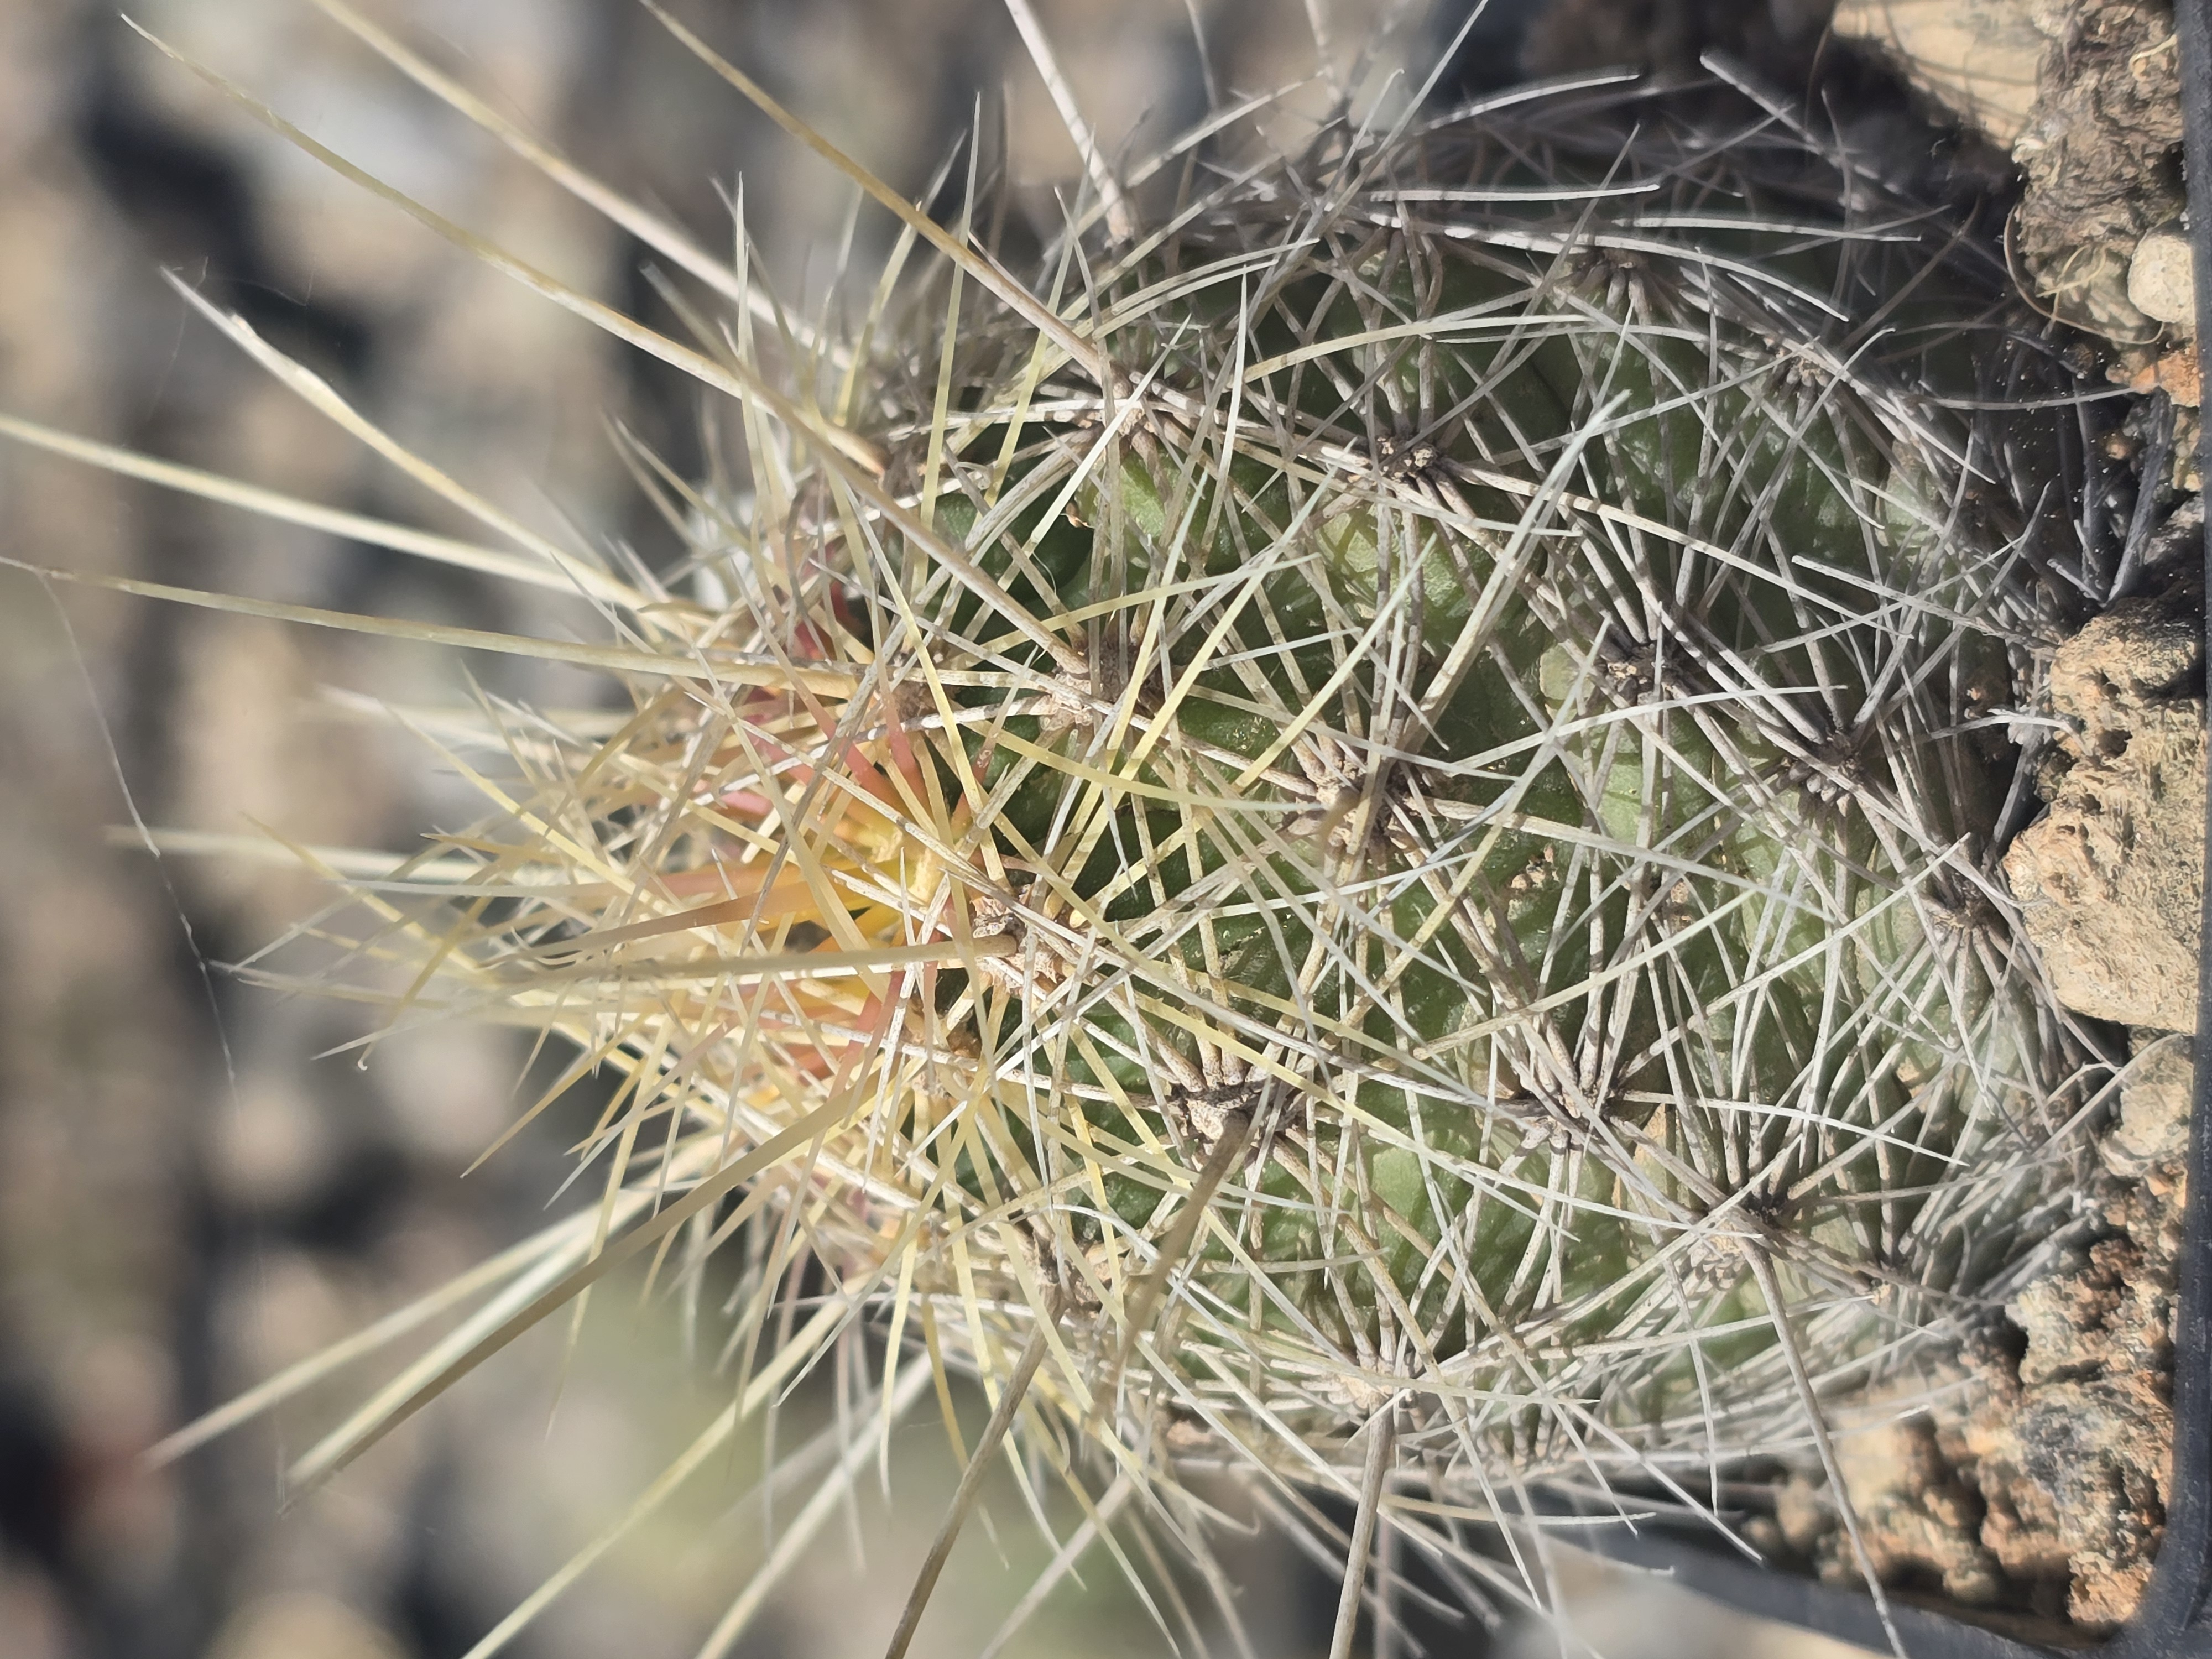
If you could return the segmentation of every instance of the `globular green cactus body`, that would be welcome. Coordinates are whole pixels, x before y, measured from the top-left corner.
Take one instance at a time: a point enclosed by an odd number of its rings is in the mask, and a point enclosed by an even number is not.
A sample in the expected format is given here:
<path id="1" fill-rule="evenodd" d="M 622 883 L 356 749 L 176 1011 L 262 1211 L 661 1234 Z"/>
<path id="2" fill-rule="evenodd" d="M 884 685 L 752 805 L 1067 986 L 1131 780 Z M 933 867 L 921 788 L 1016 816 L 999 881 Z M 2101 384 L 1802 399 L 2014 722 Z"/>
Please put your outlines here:
<path id="1" fill-rule="evenodd" d="M 1111 928 L 1088 956 L 1089 996 L 1025 1003 L 1009 1024 L 1037 1066 L 1104 1095 L 1116 1136 L 1142 1115 L 1196 1167 L 1228 1106 L 1255 1113 L 1253 1167 L 1231 1179 L 1181 1290 L 1206 1310 L 1176 1331 L 1230 1371 L 1247 1344 L 1305 1351 L 1267 1379 L 1319 1410 L 1443 1366 L 1463 1401 L 1578 1389 L 1621 1422 L 1733 1395 L 1773 1403 L 1779 1371 L 1752 1362 L 1785 1314 L 1746 1277 L 1751 1251 L 1821 1313 L 1827 1363 L 1844 1370 L 1897 1329 L 1841 1308 L 1905 1289 L 1921 1317 L 2015 1255 L 2057 1064 L 2035 986 L 1989 900 L 1998 760 L 1961 728 L 2007 673 L 2021 593 L 2005 562 L 2027 515 L 1966 498 L 1989 441 L 1942 406 L 1978 389 L 1955 279 L 1913 240 L 1758 222 L 1754 173 L 1711 163 L 1694 190 L 1626 173 L 1612 196 L 1419 221 L 1394 185 L 1478 199 L 1513 187 L 1505 145 L 1449 133 L 1411 147 L 1341 222 L 1309 230 L 1232 198 L 1164 259 L 1127 271 L 1128 309 L 1172 289 L 1117 340 L 1157 403 L 1117 430 L 1110 398 L 1080 427 L 1038 422 L 1010 476 L 1075 489 L 1052 575 L 1018 591 L 1043 616 L 1082 616 L 1094 708 L 992 775 L 1010 780 L 1008 857 L 1056 871 Z M 1159 1237 L 1180 1188 L 1158 1169 L 1107 1178 L 1115 1225 Z M 1719 1382 L 1686 1357 L 1712 1329 L 1735 1330 Z M 959 360 L 986 407 L 1009 374 Z M 2056 451 L 2014 422 L 2011 459 Z M 1169 1391 L 1207 1389 L 1195 1364 Z"/>
<path id="2" fill-rule="evenodd" d="M 1071 227 L 1025 290 L 969 241 L 908 216 L 943 259 L 872 313 L 854 349 L 784 341 L 799 384 L 777 391 L 750 305 L 702 358 L 653 345 L 738 402 L 749 492 L 638 471 L 688 545 L 675 573 L 638 582 L 571 560 L 619 621 L 629 713 L 617 729 L 502 714 L 492 812 L 442 854 L 454 902 L 372 891 L 363 953 L 417 963 L 400 1011 L 473 1012 L 556 1031 L 620 1084 L 585 1141 L 610 1167 L 599 1233 L 553 1229 L 529 1255 L 538 1301 L 490 1304 L 377 1413 L 308 1454 L 308 1474 L 333 1468 L 493 1346 L 648 1246 L 695 1297 L 710 1255 L 737 1249 L 737 1399 L 705 1446 L 839 1343 L 857 1346 L 886 1426 L 917 1356 L 983 1377 L 1010 1431 L 1073 1486 L 1151 1484 L 1165 1518 L 1180 1458 L 1224 1452 L 1286 1480 L 1376 1496 L 1401 1468 L 1453 1512 L 1525 1517 L 1529 1482 L 1678 1484 L 1682 1471 L 1821 1448 L 1832 1397 L 1895 1382 L 2007 1282 L 2067 1198 L 2082 1051 L 2047 997 L 1993 873 L 2011 752 L 1986 729 L 2030 672 L 2063 454 L 2032 410 L 1988 413 L 2044 386 L 2038 343 L 1976 288 L 1959 240 L 1771 125 L 1717 145 L 1643 91 L 1608 89 L 1416 126 L 1385 139 L 1332 125 L 1304 159 L 1188 185 L 1135 246 Z M 1394 1523 L 1474 1564 L 1455 1522 L 1402 1510 Z"/>

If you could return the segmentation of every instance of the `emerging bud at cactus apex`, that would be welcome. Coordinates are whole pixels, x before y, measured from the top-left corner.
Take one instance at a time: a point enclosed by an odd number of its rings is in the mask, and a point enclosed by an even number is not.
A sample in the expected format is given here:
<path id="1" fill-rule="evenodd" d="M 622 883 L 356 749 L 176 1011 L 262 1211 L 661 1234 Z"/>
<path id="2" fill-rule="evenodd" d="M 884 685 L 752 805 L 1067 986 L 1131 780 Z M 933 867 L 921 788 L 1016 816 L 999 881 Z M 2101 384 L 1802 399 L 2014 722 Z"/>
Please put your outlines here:
<path id="1" fill-rule="evenodd" d="M 2071 535 L 2049 351 L 1999 301 L 2002 276 L 1944 216 L 1895 198 L 1778 120 L 1709 136 L 1646 90 L 1611 86 L 1377 132 L 1332 125 L 1301 159 L 1231 173 L 1196 143 L 1167 157 L 1133 242 L 1083 221 L 1047 246 L 1027 287 L 987 246 L 977 189 L 950 231 L 905 209 L 904 239 L 849 345 L 796 337 L 726 268 L 688 309 L 702 354 L 623 325 L 733 398 L 748 483 L 694 484 L 641 457 L 639 473 L 689 547 L 679 569 L 587 572 L 622 640 L 599 652 L 633 705 L 611 732 L 514 710 L 489 817 L 419 865 L 450 897 L 380 888 L 366 950 L 420 965 L 400 1012 L 477 1012 L 568 1037 L 574 1066 L 621 1077 L 586 1147 L 609 1167 L 603 1210 L 513 1256 L 497 1296 L 301 1467 L 319 1474 L 621 1259 L 660 1251 L 679 1280 L 726 1245 L 742 1255 L 732 1424 L 840 1342 L 862 1345 L 887 1421 L 931 1366 L 980 1374 L 1014 1434 L 1073 1485 L 1171 1491 L 1180 1457 L 1231 1454 L 1263 1482 L 1371 1494 L 1414 1469 L 1431 1504 L 1393 1517 L 1442 1555 L 1482 1560 L 1452 1516 L 1527 1513 L 1532 1483 L 1639 1490 L 1696 1509 L 1694 1472 L 1757 1454 L 1828 1459 L 1825 1402 L 1903 1377 L 2018 1269 L 2072 1181 L 2088 1051 L 2050 1000 L 1995 872 L 2014 766 L 1990 711 L 2022 694 Z M 1195 1510 L 1138 1506 L 1202 1553 Z"/>

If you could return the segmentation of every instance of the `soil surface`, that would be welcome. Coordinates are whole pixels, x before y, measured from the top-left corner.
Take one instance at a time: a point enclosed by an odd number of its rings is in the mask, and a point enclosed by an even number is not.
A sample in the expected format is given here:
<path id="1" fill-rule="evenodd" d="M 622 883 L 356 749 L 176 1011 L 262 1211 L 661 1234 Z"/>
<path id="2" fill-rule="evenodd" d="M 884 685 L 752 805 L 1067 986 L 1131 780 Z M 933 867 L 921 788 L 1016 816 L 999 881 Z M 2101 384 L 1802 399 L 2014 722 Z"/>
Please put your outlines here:
<path id="1" fill-rule="evenodd" d="M 2006 1315 L 2025 1340 L 2016 1356 L 2001 1339 L 1982 1343 L 1972 1362 L 1987 1388 L 1971 1411 L 1940 1426 L 1940 1448 L 1986 1505 L 1979 1540 L 2007 1575 L 2017 1580 L 2067 1582 L 2067 1612 L 2076 1623 L 2106 1629 L 2131 1616 L 2148 1583 L 2164 1522 L 2171 1445 L 2172 1301 L 2179 1247 L 2192 1069 L 2186 1044 L 2166 1040 L 2144 1050 L 2122 1093 L 2122 1115 L 2101 1148 L 2106 1174 L 2094 1194 L 2100 1234 L 2009 1304 Z"/>
<path id="2" fill-rule="evenodd" d="M 2203 645 L 2197 595 L 2184 590 L 2163 599 L 2123 599 L 2059 649 L 2051 666 L 2049 703 L 2062 732 L 2039 783 L 2049 809 L 2014 842 L 2003 866 L 2060 1001 L 2096 1018 L 2177 1032 L 2195 1030 L 2199 923 L 2203 905 L 2206 781 Z"/>
<path id="3" fill-rule="evenodd" d="M 2160 337 L 2162 326 L 2129 298 L 2127 273 L 2141 239 L 2179 220 L 2182 205 L 2179 148 L 2182 138 L 2177 59 L 2171 6 L 2154 0 L 2067 0 L 2036 7 L 2036 21 L 2049 40 L 2030 124 L 2014 147 L 2027 185 L 2012 228 L 2017 254 L 2040 295 L 2064 319 L 2118 341 L 2148 343 Z"/>
<path id="4" fill-rule="evenodd" d="M 2193 1071 L 2185 1039 L 2148 1034 L 2120 1085 L 2120 1112 L 2103 1140 L 2081 1237 L 1970 1341 L 1958 1367 L 1932 1380 L 1942 1392 L 1935 1407 L 1888 1419 L 1878 1401 L 1838 1427 L 1838 1451 L 1868 1555 L 1884 1582 L 1974 1608 L 2035 1613 L 2090 1633 L 2109 1632 L 2132 1616 L 2148 1584 L 2164 1527 L 2172 1428 L 2171 1327 Z M 1861 1569 L 1828 1492 L 1801 1474 L 1778 1492 L 1769 1546 L 1807 1562 L 1830 1583 L 1857 1584 Z"/>

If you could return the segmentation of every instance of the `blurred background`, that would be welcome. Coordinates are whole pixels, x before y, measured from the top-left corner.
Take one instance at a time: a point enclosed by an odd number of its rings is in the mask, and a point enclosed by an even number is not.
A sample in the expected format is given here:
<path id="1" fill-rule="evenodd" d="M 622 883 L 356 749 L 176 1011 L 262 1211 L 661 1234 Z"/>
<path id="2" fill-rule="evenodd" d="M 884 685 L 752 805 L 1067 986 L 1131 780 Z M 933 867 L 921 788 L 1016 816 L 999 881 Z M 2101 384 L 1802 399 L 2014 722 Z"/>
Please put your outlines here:
<path id="1" fill-rule="evenodd" d="M 166 1432 L 539 1225 L 575 1124 L 557 1115 L 461 1178 L 521 1103 L 529 1056 L 503 1033 L 460 1029 L 331 1056 L 366 1029 L 345 1006 L 247 990 L 222 971 L 313 914 L 327 896 L 280 861 L 150 856 L 112 831 L 131 823 L 399 853 L 476 815 L 468 792 L 426 750 L 358 714 L 359 698 L 418 706 L 468 695 L 448 657 L 63 586 L 0 571 L 0 1656 L 12 1659 L 453 1659 L 655 1476 L 720 1401 L 664 1311 L 603 1294 L 556 1393 L 558 1335 L 526 1340 L 303 1503 L 282 1509 L 279 1470 L 385 1374 L 374 1360 L 158 1474 L 137 1461 Z M 447 509 L 307 409 L 188 311 L 165 269 L 320 373 L 398 438 L 530 524 L 589 540 L 663 548 L 606 440 L 615 417 L 687 467 L 696 405 L 669 377 L 478 265 L 285 144 L 127 28 L 106 0 L 0 0 L 0 410 L 298 495 L 437 530 L 462 530 Z M 852 195 L 696 64 L 632 0 L 388 0 L 367 5 L 527 129 L 724 246 L 736 182 L 771 280 L 786 299 L 818 300 Z M 793 106 L 903 190 L 920 191 L 978 106 L 1003 111 L 1020 202 L 1041 216 L 1079 182 L 1077 155 L 998 0 L 697 0 L 672 8 Z M 651 313 L 641 249 L 394 74 L 302 0 L 140 0 L 137 21 L 275 103 L 316 137 L 580 289 Z M 1299 82 L 1269 129 L 1281 144 L 1345 91 L 1374 97 L 1395 70 L 1424 76 L 1467 13 L 1383 0 L 1037 0 L 1086 114 L 1110 143 L 1175 131 L 1231 94 Z M 0 450 L 0 552 L 29 562 L 484 627 L 554 627 L 513 592 L 9 447 Z M 574 1588 L 511 1650 L 539 1659 L 690 1654 L 805 1494 L 748 1498 L 763 1453 L 749 1444 Z M 921 1418 L 898 1441 L 894 1485 L 821 1534 L 737 1651 L 759 1659 L 868 1652 L 884 1641 L 955 1474 L 941 1430 Z M 1682 67 L 1710 33 L 1785 56 L 1819 34 L 1819 5 L 1644 3 L 1552 30 L 1549 64 L 1638 56 Z M 966 1536 L 915 1651 L 979 1652 L 1044 1557 L 1009 1498 Z M 1613 1656 L 1813 1652 L 1592 1571 L 1577 1617 Z M 1334 1585 L 1262 1536 L 1235 1556 L 1255 1650 L 1267 1656 L 1324 1652 Z M 1009 1653 L 1166 1653 L 1168 1643 L 1103 1562 L 1051 1601 Z M 578 672 L 480 660 L 468 665 L 500 694 L 573 708 L 608 695 Z M 1523 6 L 1481 19 L 1448 84 L 1463 89 L 1516 75 Z M 884 217 L 860 218 L 853 261 L 864 269 L 889 240 Z M 794 1401 L 775 1432 L 793 1444 L 821 1424 L 811 1397 Z M 1507 1632 L 1499 1651 L 1534 1655 L 1558 1644 Z M 1436 1651 L 1483 1652 L 1472 1632 Z"/>

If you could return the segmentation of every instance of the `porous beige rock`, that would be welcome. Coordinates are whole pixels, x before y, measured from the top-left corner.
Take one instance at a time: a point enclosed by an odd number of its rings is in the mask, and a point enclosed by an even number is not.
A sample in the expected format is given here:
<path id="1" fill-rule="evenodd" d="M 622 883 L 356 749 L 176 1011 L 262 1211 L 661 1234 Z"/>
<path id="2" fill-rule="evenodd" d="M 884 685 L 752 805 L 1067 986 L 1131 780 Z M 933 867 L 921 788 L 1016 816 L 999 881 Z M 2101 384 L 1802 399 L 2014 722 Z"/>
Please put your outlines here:
<path id="1" fill-rule="evenodd" d="M 2187 1152 L 2194 1072 L 2188 1040 L 2160 1038 L 2137 1054 L 2122 1085 L 2120 1112 L 2099 1146 L 2100 1158 L 2111 1174 L 2125 1180 L 2155 1179 L 2160 1165 L 2180 1166 Z"/>
<path id="2" fill-rule="evenodd" d="M 2186 236 L 2173 228 L 2152 231 L 2138 241 L 2129 267 L 2127 290 L 2130 301 L 2148 316 L 2194 334 L 2196 310 L 2192 248 Z"/>
<path id="3" fill-rule="evenodd" d="M 2076 1624 L 2107 1629 L 2130 1619 L 2148 1585 L 2165 1522 L 2165 1487 L 2172 1428 L 2164 1379 L 2101 1370 L 2092 1379 L 2038 1388 L 2007 1409 L 1979 1416 L 1970 1440 L 1985 1510 L 1980 1540 L 2007 1573 L 2021 1579 L 2059 1577 L 2069 1581 L 2068 1613 Z"/>
<path id="4" fill-rule="evenodd" d="M 1994 1601 L 2003 1589 L 2003 1571 L 1979 1537 L 1984 1506 L 1941 1450 L 1935 1422 L 1923 1413 L 1857 1427 L 1839 1423 L 1835 1442 L 1839 1467 L 1857 1519 L 1860 1538 L 1877 1575 L 1890 1583 L 1928 1576 L 1940 1581 L 1945 1595 L 1970 1606 Z M 1856 1553 L 1838 1528 L 1823 1535 L 1816 1557 L 1822 1577 L 1832 1583 L 1854 1583 L 1861 1576 Z"/>
<path id="5" fill-rule="evenodd" d="M 2164 1037 L 2142 1046 L 2121 1086 L 2121 1111 L 2099 1149 L 2107 1172 L 2098 1190 L 2103 1236 L 2066 1255 L 2008 1304 L 2007 1315 L 2026 1340 L 2017 1358 L 1985 1351 L 1978 1366 L 1984 1386 L 1967 1413 L 1942 1424 L 1938 1446 L 1985 1506 L 1978 1541 L 2014 1579 L 2064 1582 L 2069 1617 L 2082 1626 L 2109 1629 L 2131 1618 L 2148 1583 L 2165 1524 L 2172 1447 L 2172 1326 L 2193 1079 L 2190 1043 Z"/>
<path id="6" fill-rule="evenodd" d="M 2206 783 L 2203 701 L 2195 684 L 2202 665 L 2202 643 L 2189 607 L 2160 600 L 2123 601 L 2060 648 L 2051 669 L 2051 711 L 2069 727 L 2059 744 L 2063 770 L 2046 778 L 2047 813 L 2016 839 L 2003 867 L 2061 1002 L 2092 1017 L 2166 1030 L 2194 1030 L 2203 896 Z"/>
<path id="7" fill-rule="evenodd" d="M 2009 149 L 2027 125 L 2037 96 L 2039 68 L 2047 41 L 2037 24 L 2035 0 L 1839 0 L 1832 24 L 1836 37 L 1881 46 L 1913 83 L 1960 120 L 1978 127 L 1999 145 Z"/>
<path id="8" fill-rule="evenodd" d="M 2138 350 L 2123 353 L 2108 373 L 2108 378 L 2137 393 L 2147 394 L 2154 391 L 2164 392 L 2179 408 L 2194 411 L 2202 403 L 2202 374 L 2195 347 L 2185 342 L 2182 349 L 2157 354 Z M 2197 489 L 2198 483 L 2178 481 L 2182 488 Z M 2184 432 L 2178 437 L 2179 443 L 2192 443 Z"/>

